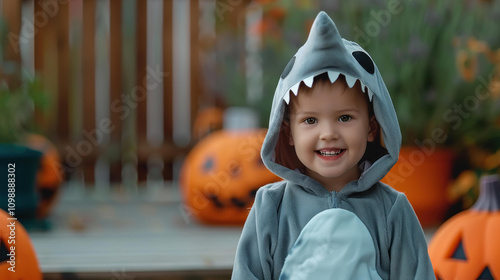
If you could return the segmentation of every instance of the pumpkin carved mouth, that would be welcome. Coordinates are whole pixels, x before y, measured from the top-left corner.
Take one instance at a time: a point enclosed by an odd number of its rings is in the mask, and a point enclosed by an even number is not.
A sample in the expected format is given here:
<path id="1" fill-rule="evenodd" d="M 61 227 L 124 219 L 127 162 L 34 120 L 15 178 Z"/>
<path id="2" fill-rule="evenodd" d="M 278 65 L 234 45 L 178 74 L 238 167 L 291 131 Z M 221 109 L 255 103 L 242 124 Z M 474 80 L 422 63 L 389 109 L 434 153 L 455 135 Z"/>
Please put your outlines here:
<path id="1" fill-rule="evenodd" d="M 478 278 L 478 280 L 494 280 L 494 279 L 490 270 L 488 266 L 486 266 L 486 267 Z"/>
<path id="2" fill-rule="evenodd" d="M 240 209 L 244 209 L 249 207 L 254 200 L 256 193 L 258 189 L 253 189 L 255 190 L 251 190 L 246 198 L 242 198 L 232 197 L 230 199 L 226 200 L 220 200 L 218 196 L 214 194 L 208 193 L 210 194 L 205 194 L 205 197 L 211 201 L 214 205 L 216 207 L 220 209 L 223 209 L 227 207 L 235 207 Z"/>
<path id="3" fill-rule="evenodd" d="M 2 241 L 4 240 L 0 240 L 0 263 L 5 262 L 9 260 L 9 257 L 7 256 L 9 253 L 9 249 L 8 251 L 6 244 Z"/>

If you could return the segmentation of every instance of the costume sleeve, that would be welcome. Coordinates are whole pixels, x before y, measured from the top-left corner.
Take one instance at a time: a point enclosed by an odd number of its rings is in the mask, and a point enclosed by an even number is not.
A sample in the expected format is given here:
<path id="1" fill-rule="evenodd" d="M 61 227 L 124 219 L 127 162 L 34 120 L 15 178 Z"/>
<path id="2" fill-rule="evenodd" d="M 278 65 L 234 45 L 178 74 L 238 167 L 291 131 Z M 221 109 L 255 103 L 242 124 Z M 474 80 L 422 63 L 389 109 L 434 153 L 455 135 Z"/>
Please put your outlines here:
<path id="1" fill-rule="evenodd" d="M 277 206 L 265 188 L 260 188 L 257 193 L 254 204 L 245 223 L 238 245 L 232 275 L 233 280 L 272 279 L 273 265 L 272 252 L 274 252 L 277 228 Z"/>
<path id="2" fill-rule="evenodd" d="M 426 240 L 422 229 L 415 213 L 412 207 L 404 194 L 399 194 L 388 216 L 387 232 L 388 244 L 390 244 L 390 279 L 435 279 L 428 252 Z"/>

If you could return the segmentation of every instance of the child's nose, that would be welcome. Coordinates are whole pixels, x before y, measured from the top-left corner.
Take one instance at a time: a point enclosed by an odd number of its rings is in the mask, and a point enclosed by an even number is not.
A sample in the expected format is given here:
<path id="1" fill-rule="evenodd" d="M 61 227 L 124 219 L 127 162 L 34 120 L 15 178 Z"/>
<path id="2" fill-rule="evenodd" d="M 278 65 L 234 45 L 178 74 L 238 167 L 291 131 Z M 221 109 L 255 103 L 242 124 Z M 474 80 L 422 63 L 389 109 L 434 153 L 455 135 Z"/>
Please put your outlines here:
<path id="1" fill-rule="evenodd" d="M 339 134 L 337 125 L 333 122 L 323 122 L 323 124 L 321 128 L 320 139 L 325 141 L 334 140 L 339 138 Z"/>

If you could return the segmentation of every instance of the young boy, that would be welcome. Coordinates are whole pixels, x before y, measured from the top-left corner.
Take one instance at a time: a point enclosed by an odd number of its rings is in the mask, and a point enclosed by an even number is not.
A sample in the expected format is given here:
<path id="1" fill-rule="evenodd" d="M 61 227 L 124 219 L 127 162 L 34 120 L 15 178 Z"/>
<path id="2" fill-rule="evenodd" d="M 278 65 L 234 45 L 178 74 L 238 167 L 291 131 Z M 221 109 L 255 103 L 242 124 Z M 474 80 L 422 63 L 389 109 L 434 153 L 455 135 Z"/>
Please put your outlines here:
<path id="1" fill-rule="evenodd" d="M 272 105 L 269 128 L 261 152 L 263 161 L 268 168 L 285 180 L 260 188 L 246 222 L 238 245 L 232 279 L 245 280 L 256 279 L 435 279 L 428 255 L 425 237 L 415 214 L 405 195 L 380 182 L 397 160 L 401 143 L 401 134 L 391 99 L 378 70 L 368 54 L 356 44 L 341 38 L 334 23 L 324 12 L 320 12 L 314 22 L 306 42 L 289 62 L 280 78 Z"/>

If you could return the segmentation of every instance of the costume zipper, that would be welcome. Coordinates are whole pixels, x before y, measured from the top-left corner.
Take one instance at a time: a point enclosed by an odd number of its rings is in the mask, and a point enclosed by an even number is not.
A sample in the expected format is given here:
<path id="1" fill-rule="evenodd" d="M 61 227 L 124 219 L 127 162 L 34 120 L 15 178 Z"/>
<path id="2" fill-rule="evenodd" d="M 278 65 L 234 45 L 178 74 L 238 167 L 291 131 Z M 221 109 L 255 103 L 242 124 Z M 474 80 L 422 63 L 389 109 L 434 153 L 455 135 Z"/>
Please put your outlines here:
<path id="1" fill-rule="evenodd" d="M 331 193 L 330 191 L 330 196 L 332 208 L 338 208 L 338 193 L 336 191 L 332 191 Z"/>

